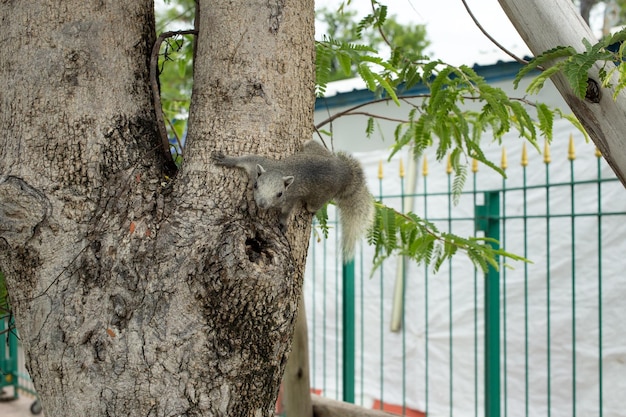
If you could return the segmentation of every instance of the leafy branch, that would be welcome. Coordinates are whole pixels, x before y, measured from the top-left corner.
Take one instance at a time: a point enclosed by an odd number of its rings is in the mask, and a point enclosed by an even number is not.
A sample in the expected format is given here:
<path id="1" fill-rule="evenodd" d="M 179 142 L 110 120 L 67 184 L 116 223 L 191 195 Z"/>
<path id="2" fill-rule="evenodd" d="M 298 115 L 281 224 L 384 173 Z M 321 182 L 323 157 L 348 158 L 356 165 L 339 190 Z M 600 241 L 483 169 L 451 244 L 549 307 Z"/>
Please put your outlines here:
<path id="1" fill-rule="evenodd" d="M 404 49 L 395 47 L 389 37 L 385 36 L 386 7 L 372 0 L 372 13 L 362 19 L 357 26 L 357 34 L 362 34 L 369 26 L 378 31 L 392 51 L 389 59 L 382 59 L 374 48 L 356 43 L 348 43 L 326 38 L 317 43 L 317 93 L 323 95 L 330 71 L 329 63 L 336 59 L 347 72 L 354 67 L 369 89 L 377 94 L 371 104 L 389 100 L 399 106 L 400 100 L 409 97 L 421 99 L 421 103 L 415 104 L 405 120 L 394 120 L 397 124 L 394 135 L 395 140 L 390 157 L 405 146 L 411 145 L 416 155 L 421 155 L 427 147 L 435 146 L 438 161 L 450 154 L 456 182 L 462 188 L 467 170 L 465 167 L 471 159 L 476 159 L 503 175 L 503 171 L 485 157 L 479 145 L 484 132 L 491 131 L 494 139 L 499 142 L 506 133 L 515 130 L 538 150 L 537 140 L 540 135 L 549 141 L 552 137 L 552 126 L 555 118 L 564 117 L 559 110 L 532 103 L 525 99 L 509 98 L 504 91 L 490 85 L 470 67 L 464 66 L 456 67 L 440 61 L 405 53 Z M 369 136 L 373 131 L 373 119 L 385 119 L 375 114 L 356 111 L 366 103 L 343 111 L 318 124 L 317 129 L 339 117 L 358 114 L 369 116 L 366 131 Z M 401 93 L 408 91 L 419 83 L 427 90 L 424 94 L 406 96 Z M 471 100 L 475 105 L 470 109 L 465 104 Z M 530 113 L 531 108 L 535 109 L 535 115 Z M 476 103 L 481 107 L 476 111 Z"/>
<path id="2" fill-rule="evenodd" d="M 323 41 L 316 41 L 316 95 L 321 96 L 325 93 L 326 87 L 331 78 L 331 64 L 335 58 L 339 63 L 341 68 L 347 75 L 351 73 L 353 66 L 356 67 L 356 71 L 365 82 L 369 89 L 373 91 L 383 88 L 390 97 L 398 104 L 397 98 L 395 90 L 390 82 L 389 74 L 394 72 L 395 70 L 390 64 L 377 55 L 377 51 L 370 46 L 350 43 L 334 39 L 324 36 Z M 373 72 L 370 65 L 374 65 L 384 68 L 384 73 Z"/>
<path id="3" fill-rule="evenodd" d="M 547 68 L 534 78 L 527 88 L 527 92 L 533 94 L 539 92 L 547 80 L 556 73 L 563 73 L 578 98 L 583 99 L 587 97 L 590 86 L 588 71 L 597 63 L 602 64 L 599 74 L 602 87 L 613 87 L 613 80 L 616 73 L 619 77 L 614 92 L 614 99 L 626 85 L 626 67 L 623 62 L 624 54 L 624 42 L 626 38 L 626 28 L 614 34 L 603 38 L 599 42 L 592 44 L 586 39 L 581 39 L 585 49 L 579 53 L 573 46 L 558 46 L 543 53 L 532 59 L 517 75 L 513 84 L 517 88 L 522 78 L 540 67 Z M 613 50 L 616 45 L 620 46 L 617 51 Z"/>
<path id="4" fill-rule="evenodd" d="M 439 231 L 434 224 L 411 212 L 404 214 L 379 202 L 375 202 L 375 218 L 367 236 L 368 243 L 375 248 L 372 273 L 387 259 L 393 256 L 405 256 L 419 264 L 431 265 L 436 273 L 444 262 L 459 252 L 464 252 L 475 266 L 485 272 L 490 266 L 496 269 L 500 268 L 498 257 L 506 258 L 513 261 L 531 262 L 527 259 L 501 249 L 495 249 L 493 244 L 498 244 L 495 239 L 483 237 L 470 237 L 464 238 L 455 234 Z M 316 226 L 313 230 L 316 235 L 319 231 L 324 238 L 328 238 L 329 227 L 328 223 L 327 204 L 315 214 Z M 318 234 L 318 241 L 323 237 Z"/>
<path id="5" fill-rule="evenodd" d="M 432 265 L 435 272 L 439 269 L 441 265 L 459 251 L 463 251 L 475 266 L 485 273 L 490 265 L 497 270 L 500 266 L 498 260 L 499 256 L 517 261 L 530 262 L 524 258 L 501 249 L 496 249 L 491 245 L 498 242 L 493 239 L 482 237 L 472 237 L 464 238 L 454 234 L 439 231 L 434 224 L 411 212 L 404 214 L 397 211 L 380 203 L 376 203 L 376 212 L 374 225 L 368 235 L 369 244 L 375 247 L 374 264 L 375 268 L 379 266 L 387 259 L 393 255 L 405 256 L 417 262 Z"/>

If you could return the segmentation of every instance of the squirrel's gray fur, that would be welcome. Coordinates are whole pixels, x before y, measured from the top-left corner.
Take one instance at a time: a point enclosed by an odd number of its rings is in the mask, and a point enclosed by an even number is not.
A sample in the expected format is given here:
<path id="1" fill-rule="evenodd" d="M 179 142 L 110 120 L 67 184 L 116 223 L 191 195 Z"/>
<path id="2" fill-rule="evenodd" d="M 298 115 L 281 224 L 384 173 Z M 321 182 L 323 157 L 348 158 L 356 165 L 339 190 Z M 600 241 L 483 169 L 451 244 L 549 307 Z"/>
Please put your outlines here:
<path id="1" fill-rule="evenodd" d="M 244 168 L 254 189 L 254 200 L 260 209 L 280 208 L 280 227 L 285 232 L 287 228 L 287 222 L 294 208 L 299 202 L 303 203 L 308 212 L 314 213 L 330 200 L 334 200 L 339 210 L 342 233 L 342 249 L 347 260 L 353 258 L 356 242 L 372 224 L 374 212 L 373 198 L 368 190 L 361 165 L 357 160 L 342 152 L 334 154 L 315 141 L 310 140 L 304 144 L 302 151 L 281 160 L 275 160 L 256 155 L 248 155 L 236 157 L 228 156 L 218 152 L 212 155 L 216 165 Z"/>

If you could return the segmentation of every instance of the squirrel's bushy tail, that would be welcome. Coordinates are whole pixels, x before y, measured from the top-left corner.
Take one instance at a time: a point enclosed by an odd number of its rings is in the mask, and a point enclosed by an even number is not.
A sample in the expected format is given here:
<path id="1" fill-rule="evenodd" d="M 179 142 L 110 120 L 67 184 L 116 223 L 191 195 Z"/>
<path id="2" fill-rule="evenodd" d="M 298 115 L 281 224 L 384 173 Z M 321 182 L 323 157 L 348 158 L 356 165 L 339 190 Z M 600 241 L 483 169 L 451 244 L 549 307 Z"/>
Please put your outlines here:
<path id="1" fill-rule="evenodd" d="M 335 200 L 339 211 L 339 216 L 342 232 L 342 247 L 345 260 L 350 260 L 354 258 L 356 243 L 372 225 L 374 218 L 374 202 L 373 197 L 368 190 L 362 168 L 359 162 L 350 156 L 343 153 L 338 153 L 337 156 L 345 161 L 351 167 L 352 178 L 351 182 Z"/>

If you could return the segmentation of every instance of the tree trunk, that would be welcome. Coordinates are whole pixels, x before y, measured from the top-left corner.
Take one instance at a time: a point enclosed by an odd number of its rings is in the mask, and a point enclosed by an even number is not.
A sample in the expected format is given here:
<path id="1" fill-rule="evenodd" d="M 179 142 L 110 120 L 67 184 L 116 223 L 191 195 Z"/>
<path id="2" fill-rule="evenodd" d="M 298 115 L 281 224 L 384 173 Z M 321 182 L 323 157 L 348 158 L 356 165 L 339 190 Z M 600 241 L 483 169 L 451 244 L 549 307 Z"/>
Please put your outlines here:
<path id="1" fill-rule="evenodd" d="M 597 0 L 581 0 L 580 3 L 580 14 L 583 19 L 588 26 L 589 24 L 590 12 L 593 7 L 597 2 Z"/>
<path id="2" fill-rule="evenodd" d="M 601 88 L 598 75 L 601 66 L 597 64 L 589 71 L 589 79 L 598 86 L 600 93 L 599 101 L 581 100 L 575 95 L 566 79 L 561 73 L 552 77 L 553 82 L 569 106 L 580 121 L 606 160 L 622 183 L 626 186 L 626 137 L 624 133 L 626 129 L 626 91 L 620 92 L 614 101 L 612 88 Z M 578 51 L 585 50 L 581 39 L 585 38 L 594 44 L 596 38 L 583 20 L 570 0 L 556 0 L 552 1 L 534 0 L 523 1 L 509 0 L 498 0 L 505 12 L 532 52 L 536 55 L 558 46 L 572 45 Z"/>
<path id="3" fill-rule="evenodd" d="M 313 103 L 313 2 L 202 1 L 190 126 L 184 165 L 174 180 L 165 177 L 149 87 L 149 54 L 155 37 L 152 1 L 106 2 L 70 0 L 62 2 L 2 1 L 0 15 L 4 35 L 0 60 L 0 115 L 4 129 L 0 142 L 0 269 L 5 273 L 12 306 L 27 355 L 27 364 L 47 416 L 270 416 L 272 412 L 292 336 L 308 242 L 310 216 L 296 216 L 286 236 L 280 232 L 276 213 L 258 211 L 251 198 L 244 173 L 211 165 L 210 156 L 215 149 L 230 154 L 249 152 L 276 155 L 295 151 L 302 140 L 311 137 Z"/>

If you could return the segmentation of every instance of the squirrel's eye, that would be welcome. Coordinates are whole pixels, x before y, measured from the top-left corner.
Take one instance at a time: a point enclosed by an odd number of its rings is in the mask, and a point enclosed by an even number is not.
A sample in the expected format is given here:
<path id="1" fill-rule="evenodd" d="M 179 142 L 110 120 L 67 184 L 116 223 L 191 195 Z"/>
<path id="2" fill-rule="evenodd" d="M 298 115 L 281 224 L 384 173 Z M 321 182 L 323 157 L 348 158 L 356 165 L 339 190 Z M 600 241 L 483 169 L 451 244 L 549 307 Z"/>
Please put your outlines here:
<path id="1" fill-rule="evenodd" d="M 254 185 L 254 189 L 257 189 L 257 183 L 255 180 Z"/>
<path id="2" fill-rule="evenodd" d="M 279 198 L 283 195 L 283 192 L 279 192 L 277 195 L 278 199 Z"/>

